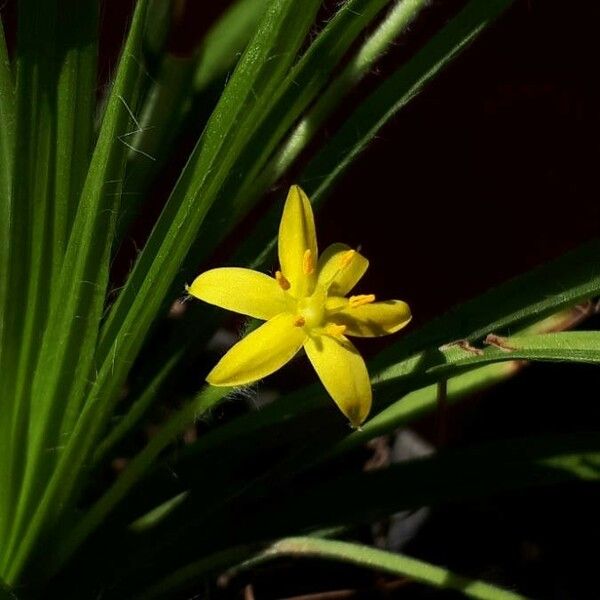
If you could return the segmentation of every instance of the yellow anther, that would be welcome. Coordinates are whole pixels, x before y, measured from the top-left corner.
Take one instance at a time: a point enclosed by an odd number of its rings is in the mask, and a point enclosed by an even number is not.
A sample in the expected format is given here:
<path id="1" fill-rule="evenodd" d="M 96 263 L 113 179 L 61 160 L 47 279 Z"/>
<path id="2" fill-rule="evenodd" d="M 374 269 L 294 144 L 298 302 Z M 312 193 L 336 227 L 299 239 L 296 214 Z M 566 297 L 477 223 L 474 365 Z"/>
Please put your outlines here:
<path id="1" fill-rule="evenodd" d="M 338 337 L 343 336 L 347 328 L 346 325 L 339 325 L 331 323 L 325 327 L 326 333 L 334 337 Z"/>
<path id="2" fill-rule="evenodd" d="M 374 294 L 369 294 L 367 295 L 357 295 L 349 297 L 349 304 L 350 308 L 355 308 L 374 302 L 376 298 Z"/>
<path id="3" fill-rule="evenodd" d="M 294 321 L 294 326 L 299 327 L 303 327 L 306 323 L 305 318 L 299 314 Z"/>
<path id="4" fill-rule="evenodd" d="M 276 280 L 280 287 L 284 290 L 289 290 L 291 286 L 289 281 L 284 276 L 281 271 L 276 271 L 275 276 Z"/>
<path id="5" fill-rule="evenodd" d="M 356 254 L 355 250 L 351 249 L 344 253 L 341 260 L 341 266 L 342 268 L 346 268 L 353 260 Z"/>
<path id="6" fill-rule="evenodd" d="M 309 275 L 313 273 L 315 269 L 314 258 L 312 251 L 308 249 L 304 251 L 303 260 L 303 271 L 305 275 Z"/>

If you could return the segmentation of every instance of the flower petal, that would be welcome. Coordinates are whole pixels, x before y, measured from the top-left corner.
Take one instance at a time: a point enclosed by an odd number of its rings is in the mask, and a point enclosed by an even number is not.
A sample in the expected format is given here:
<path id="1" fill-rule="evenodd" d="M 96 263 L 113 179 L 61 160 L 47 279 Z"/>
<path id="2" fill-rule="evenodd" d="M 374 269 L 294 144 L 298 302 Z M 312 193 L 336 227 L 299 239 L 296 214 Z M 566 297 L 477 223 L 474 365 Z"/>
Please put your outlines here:
<path id="1" fill-rule="evenodd" d="M 240 268 L 217 268 L 205 272 L 198 276 L 187 290 L 189 294 L 208 303 L 233 311 L 260 319 L 266 320 L 286 310 L 285 295 L 275 279 L 265 274 L 248 269 Z"/>
<path id="2" fill-rule="evenodd" d="M 316 278 L 315 267 L 318 256 L 317 244 L 313 212 L 309 199 L 300 187 L 294 185 L 290 188 L 284 208 L 279 230 L 278 247 L 280 265 L 283 274 L 291 284 L 290 293 L 298 297 L 311 294 Z"/>
<path id="3" fill-rule="evenodd" d="M 207 376 L 206 380 L 211 384 L 217 386 L 235 386 L 254 382 L 274 372 L 291 360 L 301 347 L 305 339 L 306 335 L 303 328 L 293 325 L 298 316 L 288 313 L 281 313 L 271 319 L 245 337 L 231 348 Z"/>
<path id="4" fill-rule="evenodd" d="M 361 305 L 353 308 L 348 305 L 331 316 L 330 320 L 336 324 L 346 325 L 345 335 L 361 337 L 377 337 L 395 333 L 409 323 L 412 317 L 408 304 L 399 300 L 387 300 L 389 301 L 375 302 Z M 331 303 L 328 299 L 328 305 L 333 306 L 333 298 Z M 338 303 L 339 308 L 339 299 L 335 299 Z"/>
<path id="5" fill-rule="evenodd" d="M 308 356 L 324 386 L 342 412 L 350 421 L 354 427 L 360 426 L 367 417 L 371 407 L 372 399 L 372 392 L 368 372 L 364 361 L 356 349 L 350 341 L 342 337 L 335 337 L 327 335 L 321 335 L 307 338 L 304 347 Z"/>
<path id="6" fill-rule="evenodd" d="M 365 273 L 370 263 L 366 258 L 346 244 L 337 243 L 329 246 L 324 252 L 319 259 L 318 266 L 318 283 L 329 290 L 329 293 L 341 296 L 345 296 L 355 286 Z"/>

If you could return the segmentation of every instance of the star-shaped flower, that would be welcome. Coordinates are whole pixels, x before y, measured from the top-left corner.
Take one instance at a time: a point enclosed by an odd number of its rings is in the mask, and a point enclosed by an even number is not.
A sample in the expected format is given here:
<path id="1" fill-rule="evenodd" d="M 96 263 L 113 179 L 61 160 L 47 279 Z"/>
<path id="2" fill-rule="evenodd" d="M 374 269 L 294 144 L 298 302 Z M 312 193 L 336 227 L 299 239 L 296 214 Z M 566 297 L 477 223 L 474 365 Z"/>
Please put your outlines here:
<path id="1" fill-rule="evenodd" d="M 399 300 L 376 302 L 373 294 L 347 296 L 367 270 L 368 262 L 360 253 L 343 244 L 332 244 L 319 258 L 313 213 L 309 199 L 299 186 L 292 186 L 287 197 L 279 229 L 278 249 L 280 266 L 274 277 L 244 268 L 217 268 L 201 273 L 188 289 L 189 294 L 208 303 L 266 321 L 230 349 L 207 376 L 207 381 L 214 386 L 239 386 L 259 380 L 282 367 L 303 347 L 325 388 L 354 428 L 363 423 L 371 409 L 372 393 L 368 372 L 364 361 L 347 336 L 374 337 L 395 333 L 411 320 L 409 305 Z"/>

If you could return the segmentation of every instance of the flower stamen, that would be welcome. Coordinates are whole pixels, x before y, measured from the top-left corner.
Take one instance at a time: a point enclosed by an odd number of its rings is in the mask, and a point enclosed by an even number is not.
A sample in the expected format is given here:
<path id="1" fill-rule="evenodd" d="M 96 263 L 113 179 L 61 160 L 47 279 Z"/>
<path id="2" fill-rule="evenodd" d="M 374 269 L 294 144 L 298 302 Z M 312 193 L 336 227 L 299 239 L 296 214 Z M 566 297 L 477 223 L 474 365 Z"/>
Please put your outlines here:
<path id="1" fill-rule="evenodd" d="M 374 294 L 368 294 L 366 295 L 357 295 L 349 297 L 349 308 L 356 308 L 374 302 L 376 298 Z"/>
<path id="2" fill-rule="evenodd" d="M 343 336 L 347 328 L 347 325 L 341 325 L 330 323 L 324 328 L 327 334 L 333 337 L 339 337 Z"/>
<path id="3" fill-rule="evenodd" d="M 276 271 L 275 276 L 275 278 L 277 282 L 281 289 L 285 291 L 289 290 L 291 286 L 290 282 L 286 278 L 281 271 Z"/>
<path id="4" fill-rule="evenodd" d="M 314 257 L 312 252 L 310 249 L 306 249 L 303 256 L 303 273 L 306 275 L 310 275 L 314 273 L 315 267 Z"/>
<path id="5" fill-rule="evenodd" d="M 342 269 L 348 267 L 353 260 L 356 254 L 356 250 L 351 249 L 344 253 L 342 257 L 341 262 L 341 267 Z"/>

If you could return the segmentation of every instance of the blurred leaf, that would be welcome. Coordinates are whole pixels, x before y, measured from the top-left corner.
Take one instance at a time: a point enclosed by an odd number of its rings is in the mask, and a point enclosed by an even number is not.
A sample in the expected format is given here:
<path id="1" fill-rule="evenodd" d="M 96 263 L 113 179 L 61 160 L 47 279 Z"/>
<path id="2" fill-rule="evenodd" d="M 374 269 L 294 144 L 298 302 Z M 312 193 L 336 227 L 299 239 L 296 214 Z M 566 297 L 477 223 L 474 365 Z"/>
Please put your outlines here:
<path id="1" fill-rule="evenodd" d="M 263 17 L 268 6 L 270 0 L 239 0 L 233 3 L 209 31 L 206 35 L 199 49 L 199 58 L 193 81 L 193 90 L 197 94 L 225 75 L 228 71 L 234 67 L 248 41 Z"/>
<path id="2" fill-rule="evenodd" d="M 56 290 L 59 301 L 54 305 L 52 316 L 45 331 L 33 385 L 34 406 L 31 414 L 30 435 L 30 449 L 17 516 L 13 528 L 9 550 L 4 556 L 10 561 L 6 571 L 9 583 L 15 580 L 23 567 L 41 531 L 64 505 L 56 502 L 56 493 L 66 494 L 71 490 L 65 484 L 64 471 L 72 478 L 76 465 L 64 454 L 60 455 L 58 469 L 47 483 L 56 454 L 47 450 L 65 443 L 60 436 L 63 412 L 71 408 L 76 413 L 83 398 L 92 369 L 96 339 L 103 308 L 108 279 L 109 255 L 127 147 L 121 140 L 133 120 L 132 109 L 135 105 L 140 73 L 139 60 L 146 1 L 141 0 L 137 6 L 130 34 L 125 45 L 81 197 Z"/>

